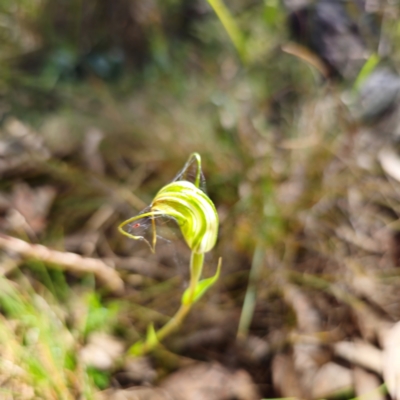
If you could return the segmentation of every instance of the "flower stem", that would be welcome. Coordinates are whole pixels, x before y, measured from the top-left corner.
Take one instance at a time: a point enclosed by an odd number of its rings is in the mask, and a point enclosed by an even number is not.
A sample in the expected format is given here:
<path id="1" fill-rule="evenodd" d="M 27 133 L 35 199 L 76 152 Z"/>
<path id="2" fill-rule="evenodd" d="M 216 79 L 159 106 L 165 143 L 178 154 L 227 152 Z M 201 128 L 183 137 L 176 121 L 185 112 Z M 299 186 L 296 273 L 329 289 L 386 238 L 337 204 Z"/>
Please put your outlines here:
<path id="1" fill-rule="evenodd" d="M 183 302 L 174 316 L 159 330 L 155 333 L 156 335 L 157 341 L 151 340 L 146 340 L 139 348 L 135 345 L 131 346 L 129 353 L 134 354 L 137 356 L 146 354 L 151 351 L 157 346 L 158 342 L 162 340 L 176 330 L 181 325 L 191 309 L 194 302 L 195 291 L 201 276 L 204 262 L 204 254 L 192 252 L 191 258 L 190 269 L 191 273 L 189 287 L 189 301 L 183 305 Z"/>
<path id="2" fill-rule="evenodd" d="M 190 271 L 191 277 L 190 275 L 189 294 L 189 299 L 188 303 L 192 305 L 195 293 L 195 291 L 196 287 L 201 277 L 204 261 L 204 254 L 202 253 L 198 253 L 192 252 L 191 257 L 190 267 Z"/>

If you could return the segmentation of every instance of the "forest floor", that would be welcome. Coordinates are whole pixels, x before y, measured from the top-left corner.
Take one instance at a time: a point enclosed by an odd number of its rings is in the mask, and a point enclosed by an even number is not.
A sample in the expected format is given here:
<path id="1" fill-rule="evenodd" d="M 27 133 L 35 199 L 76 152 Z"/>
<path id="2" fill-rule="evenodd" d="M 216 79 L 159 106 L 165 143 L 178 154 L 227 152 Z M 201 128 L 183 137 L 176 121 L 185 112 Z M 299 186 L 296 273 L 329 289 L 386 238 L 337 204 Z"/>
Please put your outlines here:
<path id="1" fill-rule="evenodd" d="M 330 79 L 303 47 L 291 43 L 281 22 L 285 14 L 279 7 L 273 21 L 256 17 L 259 11 L 256 6 L 242 16 L 245 25 L 254 17 L 249 34 L 249 59 L 242 63 L 214 17 L 196 26 L 208 49 L 189 44 L 154 51 L 152 62 L 142 69 L 129 71 L 110 83 L 94 75 L 73 81 L 60 79 L 52 86 L 38 89 L 28 80 L 8 76 L 1 103 L 0 166 L 0 397 L 6 399 L 163 399 L 252 400 L 272 398 L 390 398 L 395 398 L 400 382 L 400 234 L 400 160 L 393 135 L 400 114 L 398 100 L 390 110 L 368 124 L 358 118 L 347 101 L 358 87 L 346 80 Z M 155 350 L 144 357 L 126 356 L 131 345 L 144 337 L 149 326 L 162 327 L 176 311 L 189 279 L 189 249 L 171 222 L 157 221 L 158 243 L 154 254 L 144 243 L 128 239 L 118 232 L 117 225 L 148 207 L 159 188 L 172 181 L 192 152 L 201 154 L 207 193 L 217 207 L 220 223 L 218 242 L 206 258 L 204 277 L 212 276 L 222 256 L 221 278 L 194 307 L 186 321 Z M 142 226 L 145 235 L 152 235 L 150 224 Z M 264 34 L 269 40 L 258 43 Z M 395 47 L 394 60 L 400 53 Z"/>

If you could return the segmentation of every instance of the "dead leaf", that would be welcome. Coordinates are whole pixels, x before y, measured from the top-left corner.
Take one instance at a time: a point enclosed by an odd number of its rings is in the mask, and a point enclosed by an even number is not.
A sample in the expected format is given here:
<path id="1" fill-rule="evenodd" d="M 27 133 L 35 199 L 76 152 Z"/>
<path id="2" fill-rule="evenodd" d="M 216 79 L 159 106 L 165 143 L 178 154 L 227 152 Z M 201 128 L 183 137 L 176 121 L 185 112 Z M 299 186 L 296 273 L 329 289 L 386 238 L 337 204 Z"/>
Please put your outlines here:
<path id="1" fill-rule="evenodd" d="M 291 397 L 300 399 L 305 397 L 303 391 L 298 375 L 295 370 L 293 360 L 291 356 L 283 354 L 279 354 L 274 357 L 271 368 L 272 368 L 272 378 L 274 389 L 278 392 L 279 396 L 284 398 Z"/>
<path id="2" fill-rule="evenodd" d="M 84 364 L 94 367 L 100 370 L 109 370 L 113 367 L 115 363 L 123 353 L 124 347 L 120 341 L 113 337 L 104 333 L 95 332 L 89 336 L 87 345 L 80 350 L 80 357 Z"/>
<path id="3" fill-rule="evenodd" d="M 380 151 L 378 155 L 379 161 L 385 173 L 397 181 L 400 181 L 400 157 L 392 148 L 386 147 Z"/>
<path id="4" fill-rule="evenodd" d="M 383 377 L 387 386 L 387 388 L 393 400 L 400 400 L 400 322 L 397 322 L 393 327 L 386 332 L 383 338 Z"/>
<path id="5" fill-rule="evenodd" d="M 104 391 L 99 393 L 95 395 L 95 400 L 175 400 L 165 391 L 161 389 L 148 387 L 135 387 L 127 389 L 108 389 Z"/>
<path id="6" fill-rule="evenodd" d="M 296 314 L 297 320 L 298 329 L 303 333 L 312 333 L 317 332 L 321 330 L 321 321 L 320 316 L 316 309 L 313 306 L 308 298 L 300 289 L 293 285 L 286 283 L 283 288 L 284 292 L 285 301 L 292 307 Z"/>
<path id="7" fill-rule="evenodd" d="M 123 375 L 125 379 L 127 379 L 132 382 L 143 384 L 149 384 L 153 382 L 157 377 L 157 373 L 149 361 L 148 357 L 136 357 L 134 358 L 128 358 L 125 362 L 124 366 L 124 370 L 118 375 Z"/>
<path id="8" fill-rule="evenodd" d="M 12 213 L 9 219 L 15 223 L 19 220 L 22 226 L 13 226 L 14 229 L 26 228 L 36 235 L 41 233 L 46 228 L 46 218 L 57 191 L 52 186 L 44 186 L 33 189 L 25 183 L 17 183 L 14 186 L 11 202 L 14 210 L 14 217 Z M 15 213 L 23 217 L 17 220 Z"/>
<path id="9" fill-rule="evenodd" d="M 320 366 L 325 360 L 326 356 L 321 346 L 318 342 L 296 342 L 293 346 L 293 360 L 295 369 L 300 376 L 303 389 L 307 392 L 307 396 L 312 392 L 315 376 Z M 305 293 L 296 286 L 286 283 L 283 288 L 285 300 L 293 309 L 296 314 L 298 331 L 301 333 L 311 334 L 316 333 L 321 331 L 321 319 L 319 314 Z"/>
<path id="10" fill-rule="evenodd" d="M 331 398 L 352 391 L 353 387 L 353 381 L 351 372 L 349 369 L 332 362 L 328 362 L 321 367 L 315 375 L 312 390 L 312 397 L 317 399 L 322 398 Z"/>
<path id="11" fill-rule="evenodd" d="M 198 363 L 198 364 L 181 370 L 171 375 L 162 383 L 161 387 L 167 390 L 173 400 L 228 400 L 234 398 L 238 400 L 259 400 L 259 395 L 257 389 L 250 376 L 246 371 L 242 370 L 232 371 L 217 363 Z"/>
<path id="12" fill-rule="evenodd" d="M 366 342 L 362 341 L 348 342 L 350 341 L 340 341 L 342 342 L 335 343 L 333 347 L 336 355 L 344 359 L 353 364 L 358 365 L 380 374 L 382 373 L 383 366 L 382 359 L 382 352 L 377 348 Z"/>
<path id="13" fill-rule="evenodd" d="M 368 372 L 361 368 L 355 367 L 353 371 L 353 375 L 354 381 L 355 386 L 356 396 L 359 397 L 364 395 L 366 399 L 371 400 L 383 400 L 386 398 L 383 394 L 379 389 L 381 384 L 378 378 L 375 374 Z"/>

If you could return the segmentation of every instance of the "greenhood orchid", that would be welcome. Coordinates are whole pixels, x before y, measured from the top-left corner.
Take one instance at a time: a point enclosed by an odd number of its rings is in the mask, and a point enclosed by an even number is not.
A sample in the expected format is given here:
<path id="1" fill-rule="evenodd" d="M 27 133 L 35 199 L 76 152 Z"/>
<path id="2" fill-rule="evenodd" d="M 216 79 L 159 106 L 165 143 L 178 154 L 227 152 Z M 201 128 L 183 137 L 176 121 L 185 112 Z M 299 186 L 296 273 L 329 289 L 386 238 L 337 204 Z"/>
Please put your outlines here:
<path id="1" fill-rule="evenodd" d="M 157 333 L 150 327 L 145 341 L 136 343 L 129 351 L 136 355 L 144 354 L 156 346 L 159 340 L 163 339 L 181 323 L 194 303 L 217 281 L 220 273 L 221 260 L 219 261 L 216 274 L 210 278 L 200 280 L 204 261 L 204 254 L 213 248 L 217 240 L 219 221 L 216 209 L 212 201 L 200 187 L 202 175 L 201 166 L 201 156 L 197 153 L 193 153 L 189 158 L 183 169 L 172 182 L 164 186 L 155 196 L 150 206 L 138 215 L 131 218 L 120 224 L 118 229 L 124 235 L 132 239 L 145 241 L 154 253 L 157 239 L 155 219 L 160 216 L 172 219 L 177 223 L 184 239 L 192 253 L 190 268 L 190 284 L 182 296 L 181 307 L 173 318 L 162 328 Z M 142 235 L 134 235 L 123 228 L 134 223 L 148 218 L 152 221 L 152 239 L 150 244 Z M 196 168 L 194 183 L 186 179 L 189 170 L 194 164 Z"/>

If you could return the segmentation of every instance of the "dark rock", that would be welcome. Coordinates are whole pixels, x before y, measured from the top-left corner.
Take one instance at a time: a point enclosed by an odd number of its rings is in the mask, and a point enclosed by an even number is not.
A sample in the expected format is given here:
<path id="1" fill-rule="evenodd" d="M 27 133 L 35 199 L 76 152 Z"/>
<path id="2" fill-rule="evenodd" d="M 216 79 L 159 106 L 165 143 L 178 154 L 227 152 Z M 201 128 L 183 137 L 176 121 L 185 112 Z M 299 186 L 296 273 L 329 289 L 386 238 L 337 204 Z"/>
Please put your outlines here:
<path id="1" fill-rule="evenodd" d="M 355 107 L 356 109 L 356 117 L 364 122 L 370 122 L 375 121 L 383 116 L 388 112 L 394 109 L 399 102 L 400 98 L 400 77 L 396 74 L 387 68 L 379 68 L 370 74 L 360 86 L 358 93 Z"/>
<path id="2" fill-rule="evenodd" d="M 357 25 L 350 16 L 342 3 L 336 0 L 320 0 L 315 4 L 305 6 L 300 8 L 296 8 L 290 13 L 288 18 L 289 26 L 293 38 L 309 48 L 319 55 L 329 68 L 331 76 L 339 75 L 347 79 L 355 79 L 366 59 L 367 48 L 362 38 Z"/>

